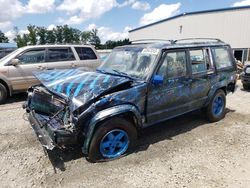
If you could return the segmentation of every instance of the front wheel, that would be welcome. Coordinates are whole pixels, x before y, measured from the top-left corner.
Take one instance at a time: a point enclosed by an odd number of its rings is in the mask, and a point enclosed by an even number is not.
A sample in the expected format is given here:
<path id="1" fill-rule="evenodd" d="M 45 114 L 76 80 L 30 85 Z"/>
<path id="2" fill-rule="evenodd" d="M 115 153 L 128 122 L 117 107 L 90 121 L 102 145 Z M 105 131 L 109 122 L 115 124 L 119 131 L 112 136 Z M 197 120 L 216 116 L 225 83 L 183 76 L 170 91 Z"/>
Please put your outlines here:
<path id="1" fill-rule="evenodd" d="M 250 84 L 243 84 L 244 91 L 245 90 L 250 90 Z"/>
<path id="2" fill-rule="evenodd" d="M 224 118 L 225 114 L 226 99 L 225 92 L 222 90 L 218 90 L 213 97 L 210 102 L 206 109 L 206 111 L 207 117 L 210 122 L 215 122 L 220 120 Z"/>
<path id="3" fill-rule="evenodd" d="M 2 104 L 6 101 L 7 97 L 7 90 L 5 86 L 0 83 L 0 104 Z"/>
<path id="4" fill-rule="evenodd" d="M 133 124 L 128 121 L 124 119 L 118 118 L 113 118 L 99 125 L 99 126 L 94 135 L 90 145 L 88 158 L 91 162 L 95 162 L 105 160 L 109 160 L 116 159 L 124 155 L 125 154 L 134 146 L 137 135 L 137 132 Z"/>

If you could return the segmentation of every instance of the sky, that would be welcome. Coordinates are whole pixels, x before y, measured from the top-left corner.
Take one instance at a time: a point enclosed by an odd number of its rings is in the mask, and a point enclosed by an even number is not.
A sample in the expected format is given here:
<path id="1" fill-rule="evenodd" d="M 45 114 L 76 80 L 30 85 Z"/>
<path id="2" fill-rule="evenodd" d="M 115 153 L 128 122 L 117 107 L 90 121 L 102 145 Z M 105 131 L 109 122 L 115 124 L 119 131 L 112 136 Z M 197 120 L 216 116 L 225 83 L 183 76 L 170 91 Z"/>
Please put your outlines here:
<path id="1" fill-rule="evenodd" d="M 103 43 L 108 40 L 120 40 L 128 37 L 128 31 L 132 29 L 158 21 L 181 13 L 230 7 L 250 5 L 250 0 L 0 0 L 0 30 L 4 32 L 6 36 L 12 39 L 14 35 L 13 27 L 17 26 L 19 30 L 20 34 L 27 33 L 26 27 L 30 24 L 45 27 L 52 30 L 57 25 L 62 25 L 66 24 L 72 27 L 80 29 L 81 31 L 85 30 L 98 29 L 98 33 Z"/>

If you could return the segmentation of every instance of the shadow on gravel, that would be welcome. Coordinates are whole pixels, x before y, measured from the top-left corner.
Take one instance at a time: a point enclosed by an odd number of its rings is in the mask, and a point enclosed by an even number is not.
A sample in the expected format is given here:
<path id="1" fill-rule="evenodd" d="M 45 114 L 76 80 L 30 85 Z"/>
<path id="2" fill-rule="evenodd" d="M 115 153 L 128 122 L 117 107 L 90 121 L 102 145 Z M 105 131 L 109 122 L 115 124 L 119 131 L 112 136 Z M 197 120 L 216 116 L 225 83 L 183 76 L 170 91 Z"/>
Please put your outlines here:
<path id="1" fill-rule="evenodd" d="M 5 104 L 9 104 L 19 102 L 25 101 L 27 97 L 27 93 L 21 93 L 19 94 L 15 94 L 12 96 L 7 98 L 6 103 L 5 101 L 4 106 Z"/>
<path id="2" fill-rule="evenodd" d="M 135 153 L 136 152 L 147 150 L 148 147 L 153 144 L 159 142 L 163 140 L 172 140 L 172 138 L 178 135 L 191 131 L 191 130 L 203 125 L 209 123 L 206 118 L 207 117 L 203 114 L 202 114 L 200 110 L 198 110 L 193 112 L 171 119 L 163 122 L 147 128 L 143 129 L 140 133 L 140 137 L 137 146 Z M 232 112 L 236 111 L 235 110 L 231 110 L 227 108 L 226 109 L 226 114 Z"/>
<path id="3" fill-rule="evenodd" d="M 199 111 L 195 111 L 164 122 L 144 129 L 140 131 L 139 136 L 137 143 L 137 147 L 130 153 L 137 152 L 147 150 L 148 147 L 153 144 L 159 142 L 163 140 L 170 140 L 177 135 L 191 131 L 191 130 L 208 123 L 204 115 Z M 53 166 L 56 174 L 56 168 L 62 171 L 66 170 L 65 166 L 65 162 L 74 160 L 85 157 L 84 156 L 81 151 L 80 147 L 74 149 L 62 150 L 56 149 L 52 151 L 48 152 L 48 156 Z M 235 111 L 227 108 L 225 113 L 227 114 Z"/>
<path id="4" fill-rule="evenodd" d="M 66 162 L 78 159 L 84 157 L 80 147 L 76 148 L 73 148 L 65 150 L 55 149 L 52 151 L 47 151 L 47 155 L 51 163 L 54 168 L 54 172 L 56 173 L 57 172 L 56 169 L 58 169 L 62 171 L 64 171 L 66 170 L 65 166 L 65 162 Z"/>

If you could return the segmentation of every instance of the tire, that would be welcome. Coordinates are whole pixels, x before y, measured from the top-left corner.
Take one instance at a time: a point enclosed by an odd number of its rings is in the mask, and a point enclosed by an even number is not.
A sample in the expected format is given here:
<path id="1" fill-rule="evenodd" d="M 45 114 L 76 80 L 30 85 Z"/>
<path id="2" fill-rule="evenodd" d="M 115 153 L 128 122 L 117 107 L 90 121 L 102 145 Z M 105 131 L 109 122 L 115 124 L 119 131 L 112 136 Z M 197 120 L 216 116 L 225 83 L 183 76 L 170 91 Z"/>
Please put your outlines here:
<path id="1" fill-rule="evenodd" d="M 224 91 L 220 89 L 214 95 L 209 104 L 206 108 L 205 110 L 206 110 L 207 119 L 211 122 L 216 122 L 224 118 L 225 117 L 225 113 L 226 99 L 225 93 Z"/>
<path id="2" fill-rule="evenodd" d="M 243 84 L 244 91 L 245 90 L 250 90 L 250 84 Z"/>
<path id="3" fill-rule="evenodd" d="M 125 155 L 130 150 L 133 148 L 136 141 L 137 136 L 137 132 L 136 129 L 132 123 L 124 119 L 120 118 L 114 118 L 100 124 L 95 133 L 91 141 L 89 149 L 88 160 L 91 162 L 106 161 L 116 159 L 121 157 Z"/>
<path id="4" fill-rule="evenodd" d="M 2 104 L 6 101 L 7 97 L 7 90 L 5 86 L 0 83 L 0 104 Z"/>

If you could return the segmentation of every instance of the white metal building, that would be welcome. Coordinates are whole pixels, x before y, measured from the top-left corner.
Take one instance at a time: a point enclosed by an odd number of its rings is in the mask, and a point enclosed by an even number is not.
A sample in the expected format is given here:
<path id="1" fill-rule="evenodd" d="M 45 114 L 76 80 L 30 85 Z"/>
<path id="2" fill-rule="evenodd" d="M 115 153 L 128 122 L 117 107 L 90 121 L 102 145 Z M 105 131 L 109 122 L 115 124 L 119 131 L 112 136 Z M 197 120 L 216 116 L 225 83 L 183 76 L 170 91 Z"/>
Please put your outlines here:
<path id="1" fill-rule="evenodd" d="M 129 31 L 129 37 L 130 41 L 140 40 L 147 39 L 172 39 L 195 38 L 218 38 L 225 42 L 230 44 L 234 50 L 235 58 L 243 62 L 250 61 L 250 6 L 245 6 L 243 7 L 233 7 L 229 8 L 212 10 L 195 12 L 185 13 L 169 18 L 147 25 Z"/>

